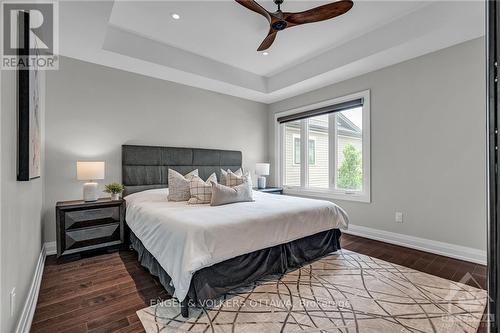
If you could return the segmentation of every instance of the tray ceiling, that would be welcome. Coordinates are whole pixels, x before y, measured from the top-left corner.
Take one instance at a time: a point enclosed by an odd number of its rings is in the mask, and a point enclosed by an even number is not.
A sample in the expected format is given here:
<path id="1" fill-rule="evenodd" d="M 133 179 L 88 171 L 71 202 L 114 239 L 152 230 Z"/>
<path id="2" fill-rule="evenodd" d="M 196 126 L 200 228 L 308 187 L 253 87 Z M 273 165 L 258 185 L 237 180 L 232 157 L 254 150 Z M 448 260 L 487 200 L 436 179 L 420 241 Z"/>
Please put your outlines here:
<path id="1" fill-rule="evenodd" d="M 60 2 L 60 49 L 62 55 L 163 79 L 266 103 L 270 103 L 431 52 L 484 35 L 484 4 L 480 1 L 356 1 L 352 10 L 337 19 L 291 28 L 279 33 L 276 41 L 265 56 L 255 50 L 267 33 L 268 25 L 265 19 L 232 1 L 205 1 L 98 1 L 84 2 L 72 1 Z M 325 1 L 285 1 L 283 11 L 299 11 L 326 3 Z M 273 2 L 259 2 L 270 11 L 275 8 Z M 172 13 L 180 14 L 180 20 L 173 20 Z"/>

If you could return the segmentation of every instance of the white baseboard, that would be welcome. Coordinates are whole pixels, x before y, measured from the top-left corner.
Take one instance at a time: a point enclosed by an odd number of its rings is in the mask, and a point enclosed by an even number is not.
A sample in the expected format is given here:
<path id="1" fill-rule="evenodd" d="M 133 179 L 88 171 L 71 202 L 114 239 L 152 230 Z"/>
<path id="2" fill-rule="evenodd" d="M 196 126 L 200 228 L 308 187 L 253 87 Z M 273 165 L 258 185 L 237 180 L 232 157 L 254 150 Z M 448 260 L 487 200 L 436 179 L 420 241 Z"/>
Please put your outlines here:
<path id="1" fill-rule="evenodd" d="M 345 233 L 385 242 L 410 248 L 432 253 L 479 264 L 486 265 L 487 261 L 487 256 L 486 251 L 448 243 L 421 238 L 397 233 L 375 229 L 367 227 L 355 225 L 349 225 L 348 230 L 344 231 Z"/>
<path id="2" fill-rule="evenodd" d="M 31 326 L 36 307 L 43 273 L 45 261 L 47 254 L 46 245 L 45 243 L 42 247 L 35 270 L 32 282 L 21 314 L 16 328 L 16 333 L 29 333 Z"/>
<path id="3" fill-rule="evenodd" d="M 56 242 L 54 241 L 50 242 L 46 242 L 44 245 L 46 250 L 46 254 L 47 256 L 51 255 L 55 255 L 57 252 Z"/>

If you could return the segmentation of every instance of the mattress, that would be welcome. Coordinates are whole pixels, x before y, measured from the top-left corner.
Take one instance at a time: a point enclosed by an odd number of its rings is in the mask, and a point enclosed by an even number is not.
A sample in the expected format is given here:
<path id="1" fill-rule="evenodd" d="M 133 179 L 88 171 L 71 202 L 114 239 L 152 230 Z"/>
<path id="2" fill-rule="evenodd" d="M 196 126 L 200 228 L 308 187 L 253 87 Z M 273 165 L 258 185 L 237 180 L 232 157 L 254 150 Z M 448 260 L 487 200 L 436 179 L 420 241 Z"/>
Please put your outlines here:
<path id="1" fill-rule="evenodd" d="M 244 254 L 292 241 L 331 229 L 347 229 L 348 217 L 344 210 L 333 203 L 326 201 L 270 194 L 254 191 L 254 202 L 245 202 L 213 207 L 209 205 L 190 205 L 185 202 L 171 202 L 167 201 L 168 189 L 155 189 L 132 194 L 127 197 L 126 221 L 132 231 L 172 279 L 171 283 L 175 290 L 174 296 L 181 301 L 186 298 L 193 274 L 199 270 L 238 256 Z"/>

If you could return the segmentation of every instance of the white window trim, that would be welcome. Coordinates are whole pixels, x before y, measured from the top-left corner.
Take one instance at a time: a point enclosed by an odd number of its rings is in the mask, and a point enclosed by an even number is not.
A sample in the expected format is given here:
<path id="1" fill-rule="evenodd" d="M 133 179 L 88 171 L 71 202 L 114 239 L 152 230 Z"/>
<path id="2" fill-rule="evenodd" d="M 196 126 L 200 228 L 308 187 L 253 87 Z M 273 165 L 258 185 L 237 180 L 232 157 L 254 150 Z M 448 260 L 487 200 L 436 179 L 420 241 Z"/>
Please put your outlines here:
<path id="1" fill-rule="evenodd" d="M 359 192 L 333 189 L 309 188 L 304 186 L 307 182 L 305 175 L 301 175 L 301 186 L 288 186 L 284 187 L 284 194 L 299 195 L 329 199 L 343 200 L 370 203 L 371 201 L 371 137 L 370 128 L 371 124 L 370 117 L 370 90 L 363 91 L 344 96 L 297 108 L 276 113 L 274 117 L 275 151 L 275 161 L 276 169 L 274 182 L 279 186 L 283 186 L 284 180 L 284 173 L 281 167 L 285 165 L 284 157 L 281 153 L 283 144 L 283 128 L 277 121 L 278 117 L 311 110 L 360 98 L 364 98 L 363 113 L 363 132 L 362 143 L 363 165 L 363 191 Z M 329 149 L 330 158 L 335 149 Z M 335 173 L 329 178 L 334 182 Z M 304 150 L 307 154 L 307 145 Z M 301 142 L 308 142 L 306 139 Z"/>

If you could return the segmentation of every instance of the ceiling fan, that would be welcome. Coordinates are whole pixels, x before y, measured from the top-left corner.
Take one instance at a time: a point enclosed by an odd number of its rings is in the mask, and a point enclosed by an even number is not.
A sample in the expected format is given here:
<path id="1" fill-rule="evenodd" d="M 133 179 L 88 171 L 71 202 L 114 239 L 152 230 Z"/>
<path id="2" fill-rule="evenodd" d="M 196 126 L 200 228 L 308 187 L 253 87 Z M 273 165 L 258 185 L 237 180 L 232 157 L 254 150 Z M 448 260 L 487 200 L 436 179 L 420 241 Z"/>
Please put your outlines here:
<path id="1" fill-rule="evenodd" d="M 284 12 L 281 11 L 281 6 L 284 0 L 274 0 L 274 3 L 278 6 L 278 10 L 275 12 L 270 12 L 253 0 L 234 0 L 243 6 L 265 17 L 268 21 L 270 25 L 270 29 L 267 36 L 258 48 L 258 51 L 262 51 L 268 49 L 273 43 L 278 32 L 291 27 L 299 25 L 327 20 L 341 15 L 349 11 L 353 5 L 353 1 L 349 0 L 342 0 L 320 6 L 306 11 L 294 13 Z"/>

